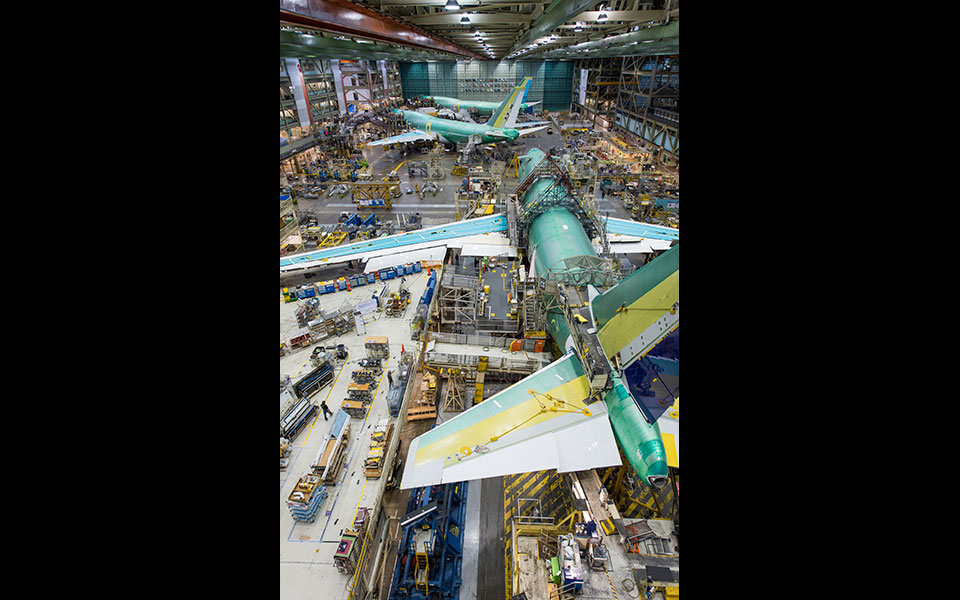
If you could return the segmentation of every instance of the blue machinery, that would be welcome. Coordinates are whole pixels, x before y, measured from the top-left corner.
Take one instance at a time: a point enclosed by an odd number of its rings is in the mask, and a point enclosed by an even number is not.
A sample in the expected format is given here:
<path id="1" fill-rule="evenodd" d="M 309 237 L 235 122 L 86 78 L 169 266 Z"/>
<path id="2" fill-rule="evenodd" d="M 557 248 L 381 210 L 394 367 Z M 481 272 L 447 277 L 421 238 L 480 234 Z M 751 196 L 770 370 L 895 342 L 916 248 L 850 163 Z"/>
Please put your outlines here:
<path id="1" fill-rule="evenodd" d="M 459 598 L 467 493 L 468 482 L 460 482 L 412 489 L 406 515 L 401 522 L 402 533 L 389 600 L 421 600 L 432 599 L 455 600 Z"/>

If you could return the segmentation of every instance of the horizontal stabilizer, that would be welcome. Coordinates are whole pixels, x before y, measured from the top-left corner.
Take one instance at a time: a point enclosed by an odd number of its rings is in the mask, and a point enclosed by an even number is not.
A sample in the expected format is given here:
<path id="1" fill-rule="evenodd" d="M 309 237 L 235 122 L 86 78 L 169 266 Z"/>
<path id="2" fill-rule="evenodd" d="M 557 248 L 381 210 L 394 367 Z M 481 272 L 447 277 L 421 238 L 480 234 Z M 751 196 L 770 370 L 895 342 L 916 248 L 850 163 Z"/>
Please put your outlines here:
<path id="1" fill-rule="evenodd" d="M 550 124 L 536 127 L 524 129 L 518 129 L 519 136 L 525 136 L 538 131 L 549 128 Z"/>
<path id="2" fill-rule="evenodd" d="M 531 122 L 519 122 L 512 126 L 516 129 L 519 129 L 541 125 L 548 125 L 551 123 L 548 121 L 533 121 Z"/>

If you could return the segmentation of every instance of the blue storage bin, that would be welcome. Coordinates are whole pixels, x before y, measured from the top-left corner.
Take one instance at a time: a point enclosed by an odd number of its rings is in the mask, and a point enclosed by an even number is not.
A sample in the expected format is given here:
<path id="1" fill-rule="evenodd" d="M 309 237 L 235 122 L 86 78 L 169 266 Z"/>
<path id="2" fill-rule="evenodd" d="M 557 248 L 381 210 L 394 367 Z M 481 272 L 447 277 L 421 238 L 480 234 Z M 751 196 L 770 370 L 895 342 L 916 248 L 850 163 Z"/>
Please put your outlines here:
<path id="1" fill-rule="evenodd" d="M 327 293 L 331 293 L 336 291 L 336 289 L 334 281 L 329 281 L 325 282 L 325 288 Z"/>
<path id="2" fill-rule="evenodd" d="M 404 269 L 403 265 L 397 265 L 394 270 L 397 277 L 400 277 L 404 275 Z"/>
<path id="3" fill-rule="evenodd" d="M 371 272 L 366 274 L 366 282 L 370 284 L 375 283 L 376 278 L 376 274 L 375 272 Z"/>
<path id="4" fill-rule="evenodd" d="M 414 272 L 418 273 L 422 271 L 421 261 L 416 261 L 418 262 L 413 263 L 413 268 Z"/>
<path id="5" fill-rule="evenodd" d="M 407 274 L 411 274 L 414 272 L 412 263 L 407 263 L 403 266 L 404 268 L 404 273 Z"/>

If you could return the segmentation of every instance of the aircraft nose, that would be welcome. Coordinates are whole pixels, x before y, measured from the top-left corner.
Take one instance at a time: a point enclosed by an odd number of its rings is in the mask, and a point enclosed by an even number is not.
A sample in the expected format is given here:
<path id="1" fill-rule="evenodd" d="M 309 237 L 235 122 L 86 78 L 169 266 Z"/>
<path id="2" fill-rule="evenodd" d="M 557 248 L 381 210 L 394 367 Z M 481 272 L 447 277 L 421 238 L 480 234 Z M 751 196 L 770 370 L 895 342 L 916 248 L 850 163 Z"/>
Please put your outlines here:
<path id="1" fill-rule="evenodd" d="M 516 139 L 519 135 L 519 131 L 515 129 L 507 129 L 505 132 L 510 139 L 512 140 Z"/>

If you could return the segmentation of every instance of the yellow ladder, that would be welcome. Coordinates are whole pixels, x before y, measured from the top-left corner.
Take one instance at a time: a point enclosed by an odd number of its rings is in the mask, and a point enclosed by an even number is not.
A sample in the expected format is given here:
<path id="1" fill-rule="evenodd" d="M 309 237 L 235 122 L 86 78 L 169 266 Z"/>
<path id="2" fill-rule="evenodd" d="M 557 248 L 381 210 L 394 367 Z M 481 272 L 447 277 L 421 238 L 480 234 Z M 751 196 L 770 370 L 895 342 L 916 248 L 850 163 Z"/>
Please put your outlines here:
<path id="1" fill-rule="evenodd" d="M 428 574 L 429 576 L 429 560 L 430 546 L 429 542 L 424 542 L 424 552 L 419 552 L 415 546 L 416 558 L 415 581 L 415 586 L 417 590 L 422 590 L 426 596 L 429 592 Z"/>

